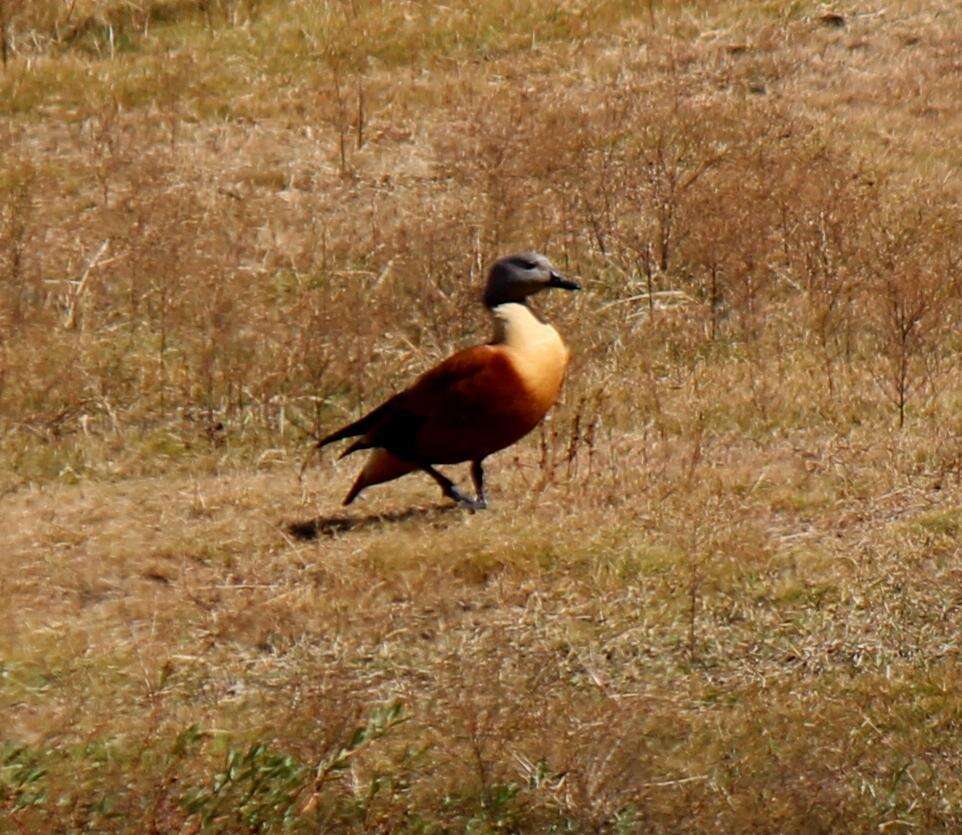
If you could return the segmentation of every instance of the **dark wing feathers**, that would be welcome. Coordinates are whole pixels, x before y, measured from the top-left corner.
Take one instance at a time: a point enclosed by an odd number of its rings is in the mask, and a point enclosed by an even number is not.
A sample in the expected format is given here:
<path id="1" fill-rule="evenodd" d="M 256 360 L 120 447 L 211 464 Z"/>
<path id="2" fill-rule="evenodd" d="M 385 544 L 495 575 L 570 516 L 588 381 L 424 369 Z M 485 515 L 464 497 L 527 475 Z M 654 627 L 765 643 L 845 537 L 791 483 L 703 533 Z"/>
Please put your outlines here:
<path id="1" fill-rule="evenodd" d="M 409 388 L 393 397 L 357 421 L 334 432 L 320 441 L 318 447 L 349 437 L 362 436 L 345 451 L 342 456 L 365 448 L 380 447 L 417 458 L 417 450 L 413 447 L 419 430 L 429 419 L 448 418 L 455 422 L 475 411 L 489 387 L 486 383 L 504 360 L 497 349 L 484 345 L 467 349 L 455 354 L 417 379 Z"/>
<path id="2" fill-rule="evenodd" d="M 397 396 L 403 409 L 424 417 L 431 417 L 455 413 L 474 406 L 479 394 L 479 389 L 487 389 L 487 378 L 501 365 L 502 357 L 498 349 L 485 345 L 467 349 L 453 355 L 437 366 L 424 374 L 408 389 Z"/>
<path id="3" fill-rule="evenodd" d="M 356 421 L 337 430 L 318 441 L 317 447 L 320 448 L 343 439 L 364 434 L 381 419 L 386 410 L 390 407 L 394 399 L 394 397 Z"/>

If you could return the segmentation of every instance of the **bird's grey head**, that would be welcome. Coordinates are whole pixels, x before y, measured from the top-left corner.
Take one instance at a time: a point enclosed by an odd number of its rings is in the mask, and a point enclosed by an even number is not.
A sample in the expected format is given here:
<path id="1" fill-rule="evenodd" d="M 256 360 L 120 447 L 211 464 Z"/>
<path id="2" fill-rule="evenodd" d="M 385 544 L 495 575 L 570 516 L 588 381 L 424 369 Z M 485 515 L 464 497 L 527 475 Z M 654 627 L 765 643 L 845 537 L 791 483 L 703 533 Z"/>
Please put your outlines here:
<path id="1" fill-rule="evenodd" d="M 484 300 L 485 305 L 489 308 L 508 303 L 525 303 L 527 297 L 547 289 L 554 288 L 569 290 L 581 290 L 580 284 L 567 279 L 558 273 L 546 257 L 536 252 L 524 252 L 499 259 L 490 269 Z"/>

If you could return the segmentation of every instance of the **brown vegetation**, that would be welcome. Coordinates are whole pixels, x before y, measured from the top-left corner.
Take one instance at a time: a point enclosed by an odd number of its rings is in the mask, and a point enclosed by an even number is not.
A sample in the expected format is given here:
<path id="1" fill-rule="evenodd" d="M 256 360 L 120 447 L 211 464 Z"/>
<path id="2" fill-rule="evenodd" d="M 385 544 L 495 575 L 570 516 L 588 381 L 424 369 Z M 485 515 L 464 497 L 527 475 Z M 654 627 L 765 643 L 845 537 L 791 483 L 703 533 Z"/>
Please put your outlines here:
<path id="1" fill-rule="evenodd" d="M 962 12 L 946 0 L 840 4 L 556 2 L 395 3 L 252 0 L 6 1 L 0 5 L 5 64 L 0 76 L 0 544 L 0 816 L 11 831 L 139 830 L 568 831 L 857 831 L 961 826 L 958 542 L 962 524 L 960 101 Z M 540 248 L 588 291 L 549 313 L 574 352 L 564 401 L 538 434 L 492 461 L 495 509 L 476 515 L 430 506 L 436 487 L 413 478 L 372 492 L 353 515 L 332 515 L 351 473 L 328 457 L 297 479 L 309 440 L 392 392 L 454 349 L 486 338 L 489 325 L 476 302 L 485 266 L 506 250 Z"/>

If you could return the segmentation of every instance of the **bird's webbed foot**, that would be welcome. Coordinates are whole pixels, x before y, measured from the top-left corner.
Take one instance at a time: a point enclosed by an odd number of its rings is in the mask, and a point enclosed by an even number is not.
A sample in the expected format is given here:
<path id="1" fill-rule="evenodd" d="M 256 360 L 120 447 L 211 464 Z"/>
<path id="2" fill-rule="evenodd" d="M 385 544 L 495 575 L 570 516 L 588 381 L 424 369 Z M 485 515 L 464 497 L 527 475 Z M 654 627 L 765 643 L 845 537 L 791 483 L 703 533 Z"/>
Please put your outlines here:
<path id="1" fill-rule="evenodd" d="M 486 509 L 487 505 L 484 498 L 473 499 L 466 495 L 451 482 L 449 489 L 442 488 L 444 494 L 459 506 L 465 509 L 473 512 Z"/>
<path id="2" fill-rule="evenodd" d="M 424 464 L 420 467 L 432 477 L 441 488 L 443 494 L 461 507 L 473 511 L 485 509 L 487 505 L 483 493 L 476 499 L 472 499 L 462 493 L 454 483 L 432 466 Z"/>
<path id="3" fill-rule="evenodd" d="M 487 509 L 487 503 L 484 498 L 476 499 L 471 499 L 462 495 L 462 499 L 458 500 L 458 505 L 473 512 Z"/>

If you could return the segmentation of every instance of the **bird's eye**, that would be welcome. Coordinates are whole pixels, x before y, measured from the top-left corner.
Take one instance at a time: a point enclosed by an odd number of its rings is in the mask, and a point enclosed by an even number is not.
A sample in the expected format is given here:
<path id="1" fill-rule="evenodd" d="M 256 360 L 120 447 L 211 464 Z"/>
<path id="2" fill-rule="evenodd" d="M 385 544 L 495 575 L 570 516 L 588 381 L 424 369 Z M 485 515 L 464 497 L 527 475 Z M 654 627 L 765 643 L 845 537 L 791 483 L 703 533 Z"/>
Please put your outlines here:
<path id="1" fill-rule="evenodd" d="M 522 268 L 526 270 L 532 270 L 536 269 L 538 265 L 535 261 L 525 259 L 521 259 L 519 263 Z"/>

